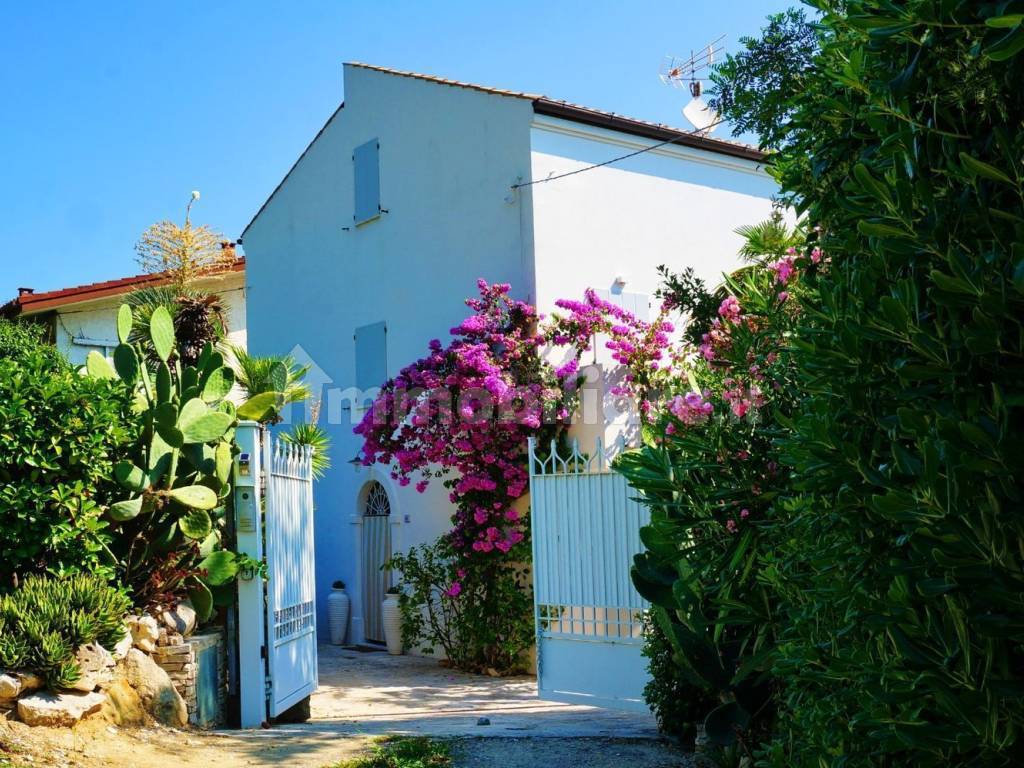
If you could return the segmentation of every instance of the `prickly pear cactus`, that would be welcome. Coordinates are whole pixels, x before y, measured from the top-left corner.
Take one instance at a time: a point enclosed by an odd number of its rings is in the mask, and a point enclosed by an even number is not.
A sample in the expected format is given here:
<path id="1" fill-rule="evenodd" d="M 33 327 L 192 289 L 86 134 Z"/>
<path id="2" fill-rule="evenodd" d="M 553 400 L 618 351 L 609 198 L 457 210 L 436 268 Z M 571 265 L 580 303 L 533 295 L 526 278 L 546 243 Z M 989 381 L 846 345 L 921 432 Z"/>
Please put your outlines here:
<path id="1" fill-rule="evenodd" d="M 170 314 L 163 306 L 153 311 L 144 343 L 128 344 L 134 321 L 130 307 L 123 305 L 119 309 L 117 327 L 120 344 L 115 348 L 112 365 L 96 352 L 90 353 L 85 367 L 89 376 L 119 379 L 136 391 L 135 405 L 144 423 L 133 453 L 115 465 L 115 479 L 125 490 L 125 498 L 109 507 L 108 516 L 120 534 L 117 541 L 124 577 L 137 602 L 154 607 L 188 594 L 201 619 L 210 616 L 214 600 L 212 589 L 231 583 L 237 570 L 233 553 L 222 551 L 221 530 L 230 496 L 236 410 L 227 398 L 236 379 L 220 353 L 207 343 L 195 365 L 182 365 L 176 353 L 174 327 Z"/>

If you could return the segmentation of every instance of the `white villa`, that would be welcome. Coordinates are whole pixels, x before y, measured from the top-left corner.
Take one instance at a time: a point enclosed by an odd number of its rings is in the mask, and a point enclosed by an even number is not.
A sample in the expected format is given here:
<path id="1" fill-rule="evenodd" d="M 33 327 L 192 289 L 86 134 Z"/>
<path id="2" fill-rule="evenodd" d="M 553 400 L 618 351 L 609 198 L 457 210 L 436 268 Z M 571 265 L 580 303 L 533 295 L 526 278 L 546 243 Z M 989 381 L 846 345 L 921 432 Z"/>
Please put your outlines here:
<path id="1" fill-rule="evenodd" d="M 776 186 L 762 168 L 763 155 L 754 148 L 538 96 L 354 63 L 344 66 L 345 99 L 245 229 L 249 346 L 253 354 L 283 354 L 301 346 L 300 359 L 316 362 L 322 419 L 332 434 L 334 469 L 316 487 L 316 562 L 320 636 L 326 637 L 326 596 L 334 580 L 344 579 L 353 602 L 349 642 L 380 641 L 380 597 L 385 585 L 377 566 L 388 553 L 433 540 L 447 529 L 451 510 L 444 488 L 435 481 L 423 495 L 392 482 L 385 468 L 360 468 L 349 462 L 361 446 L 353 431 L 365 402 L 352 392 L 372 389 L 425 352 L 430 338 L 441 338 L 468 313 L 463 300 L 476 292 L 476 279 L 511 283 L 513 295 L 550 312 L 558 298 L 580 298 L 589 286 L 645 316 L 658 283 L 656 266 L 692 267 L 711 284 L 738 264 L 735 227 L 767 218 Z M 598 429 L 611 439 L 621 425 L 613 420 Z"/>

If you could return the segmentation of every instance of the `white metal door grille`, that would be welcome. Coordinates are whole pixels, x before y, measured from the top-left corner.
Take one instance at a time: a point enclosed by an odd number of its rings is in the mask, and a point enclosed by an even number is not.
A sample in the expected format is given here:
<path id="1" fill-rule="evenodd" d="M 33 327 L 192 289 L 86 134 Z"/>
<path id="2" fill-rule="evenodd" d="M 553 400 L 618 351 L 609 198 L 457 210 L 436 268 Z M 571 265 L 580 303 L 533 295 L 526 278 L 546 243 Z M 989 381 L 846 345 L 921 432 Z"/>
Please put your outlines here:
<path id="1" fill-rule="evenodd" d="M 381 483 L 373 481 L 368 489 L 363 514 L 362 538 L 364 634 L 367 640 L 384 642 L 382 605 L 389 582 L 389 573 L 381 568 L 391 556 L 390 527 L 390 502 L 385 489 Z"/>
<path id="2" fill-rule="evenodd" d="M 529 448 L 535 611 L 538 657 L 538 685 L 540 698 L 632 710 L 647 710 L 641 693 L 649 677 L 642 654 L 642 616 L 649 606 L 634 589 L 630 575 L 633 557 L 643 549 L 638 531 L 649 521 L 649 511 L 634 499 L 624 478 L 608 469 L 605 449 L 599 440 L 592 454 L 581 453 L 575 442 L 567 457 L 560 456 L 554 442 L 547 457 L 540 456 L 532 439 Z"/>

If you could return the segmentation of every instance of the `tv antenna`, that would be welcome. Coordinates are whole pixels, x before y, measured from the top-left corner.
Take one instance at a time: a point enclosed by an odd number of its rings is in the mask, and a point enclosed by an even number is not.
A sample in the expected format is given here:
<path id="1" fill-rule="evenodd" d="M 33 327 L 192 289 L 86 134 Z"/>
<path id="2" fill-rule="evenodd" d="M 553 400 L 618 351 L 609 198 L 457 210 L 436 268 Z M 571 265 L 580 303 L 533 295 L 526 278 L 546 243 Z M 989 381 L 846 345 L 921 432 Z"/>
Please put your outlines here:
<path id="1" fill-rule="evenodd" d="M 682 114 L 700 135 L 709 135 L 721 121 L 719 115 L 702 99 L 703 83 L 697 74 L 713 66 L 715 54 L 723 52 L 724 48 L 721 44 L 726 36 L 722 35 L 697 52 L 691 51 L 689 57 L 666 56 L 659 73 L 661 81 L 673 87 L 689 89 L 691 100 L 682 110 Z"/>

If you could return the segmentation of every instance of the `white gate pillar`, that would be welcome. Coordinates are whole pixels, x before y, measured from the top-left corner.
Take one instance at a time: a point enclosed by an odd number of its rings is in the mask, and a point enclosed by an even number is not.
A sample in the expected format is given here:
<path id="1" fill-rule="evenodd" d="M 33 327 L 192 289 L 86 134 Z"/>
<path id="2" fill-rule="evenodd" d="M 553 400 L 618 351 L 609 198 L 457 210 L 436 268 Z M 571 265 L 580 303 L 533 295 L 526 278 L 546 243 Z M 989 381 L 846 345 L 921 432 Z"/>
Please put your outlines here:
<path id="1" fill-rule="evenodd" d="M 265 658 L 266 628 L 264 612 L 264 586 L 259 574 L 253 574 L 248 578 L 238 577 L 238 641 L 240 724 L 242 728 L 259 728 L 267 719 L 266 666 Z M 263 544 L 260 490 L 261 467 L 260 428 L 255 421 L 241 421 L 236 428 L 236 440 L 241 450 L 234 463 L 234 498 L 236 550 L 260 562 L 263 558 Z"/>

